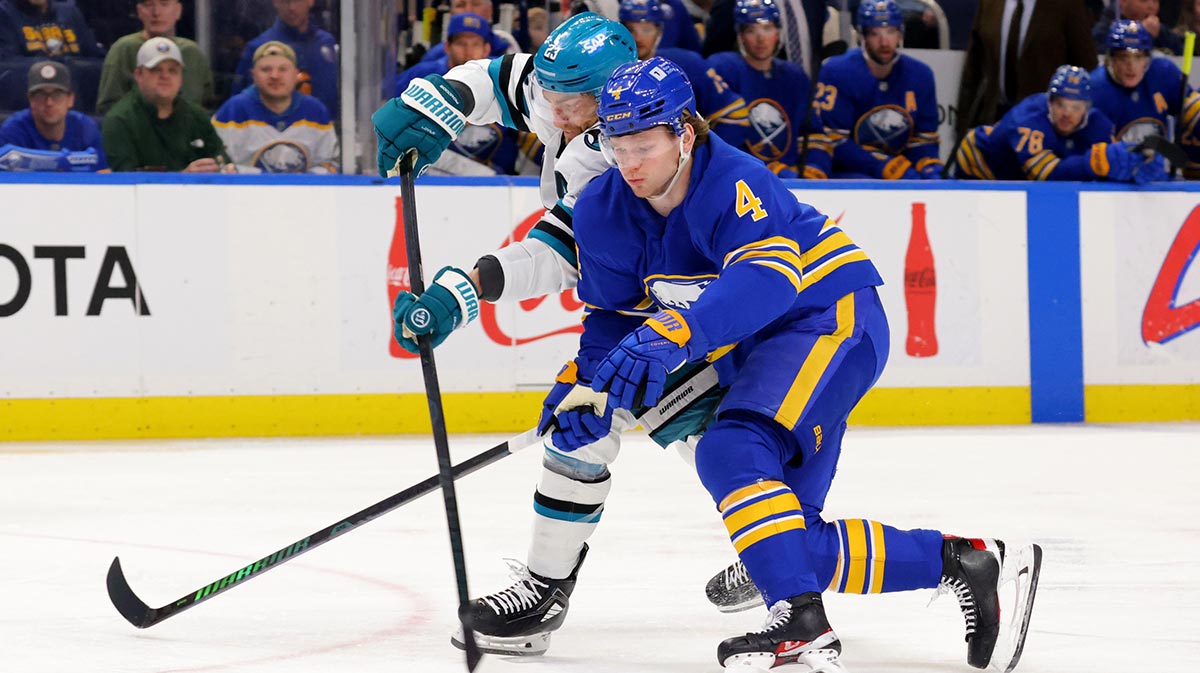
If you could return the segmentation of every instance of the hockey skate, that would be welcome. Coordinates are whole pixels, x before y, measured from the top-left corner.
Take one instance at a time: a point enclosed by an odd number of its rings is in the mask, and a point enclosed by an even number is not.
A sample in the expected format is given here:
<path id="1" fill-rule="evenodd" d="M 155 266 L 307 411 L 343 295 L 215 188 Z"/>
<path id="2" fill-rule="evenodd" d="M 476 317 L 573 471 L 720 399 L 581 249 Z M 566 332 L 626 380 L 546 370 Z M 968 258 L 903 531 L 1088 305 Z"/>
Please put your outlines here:
<path id="1" fill-rule="evenodd" d="M 742 562 L 738 560 L 711 578 L 705 588 L 708 599 L 720 612 L 731 613 L 747 610 L 764 604 L 762 597 Z"/>
<path id="2" fill-rule="evenodd" d="M 826 619 L 820 593 L 812 592 L 778 602 L 771 607 L 764 630 L 724 640 L 718 647 L 718 661 L 727 671 L 766 671 L 777 666 L 794 663 L 806 666 L 811 673 L 847 673 L 840 661 L 841 644 Z"/>
<path id="3" fill-rule="evenodd" d="M 956 595 L 965 620 L 969 665 L 978 668 L 992 668 L 1006 673 L 1014 669 L 1021 656 L 1034 602 L 1042 557 L 1041 547 L 1035 544 L 1007 548 L 1000 540 L 947 537 L 943 544 L 943 568 L 941 582 L 934 597 L 951 592 Z"/>
<path id="4" fill-rule="evenodd" d="M 551 579 L 533 573 L 523 564 L 507 558 L 515 583 L 502 591 L 475 599 L 460 610 L 460 619 L 473 630 L 475 640 L 481 652 L 505 656 L 535 656 L 544 654 L 549 647 L 551 632 L 559 628 L 565 618 L 578 573 L 588 550 L 586 543 L 570 576 L 564 579 Z M 461 625 L 450 641 L 456 648 L 466 649 Z"/>

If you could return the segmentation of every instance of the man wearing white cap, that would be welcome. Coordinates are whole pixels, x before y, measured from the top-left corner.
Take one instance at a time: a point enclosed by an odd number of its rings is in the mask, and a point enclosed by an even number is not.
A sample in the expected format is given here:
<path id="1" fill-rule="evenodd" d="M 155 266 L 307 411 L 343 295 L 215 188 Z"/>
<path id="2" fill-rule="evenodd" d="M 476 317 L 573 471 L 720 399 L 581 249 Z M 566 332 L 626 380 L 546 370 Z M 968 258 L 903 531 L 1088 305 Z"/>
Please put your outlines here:
<path id="1" fill-rule="evenodd" d="M 217 172 L 227 162 L 222 142 L 211 125 L 207 111 L 181 97 L 183 58 L 178 46 L 168 38 L 156 37 L 148 40 L 139 48 L 134 76 L 137 87 L 121 98 L 113 107 L 103 121 L 102 134 L 110 165 L 114 171 L 156 171 Z"/>

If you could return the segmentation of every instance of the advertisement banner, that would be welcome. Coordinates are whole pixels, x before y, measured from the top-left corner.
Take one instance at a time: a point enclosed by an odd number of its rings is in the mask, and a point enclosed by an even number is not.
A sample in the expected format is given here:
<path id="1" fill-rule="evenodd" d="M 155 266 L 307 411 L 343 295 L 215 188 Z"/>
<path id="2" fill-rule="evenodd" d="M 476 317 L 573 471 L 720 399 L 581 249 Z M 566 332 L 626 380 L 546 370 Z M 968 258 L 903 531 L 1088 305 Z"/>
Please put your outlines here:
<path id="1" fill-rule="evenodd" d="M 1200 264 L 1195 260 L 1200 248 L 1200 195 L 1160 193 L 1131 194 L 1083 193 L 1080 197 L 1081 280 L 1083 301 L 1084 369 L 1086 385 L 1200 384 L 1200 314 Z"/>

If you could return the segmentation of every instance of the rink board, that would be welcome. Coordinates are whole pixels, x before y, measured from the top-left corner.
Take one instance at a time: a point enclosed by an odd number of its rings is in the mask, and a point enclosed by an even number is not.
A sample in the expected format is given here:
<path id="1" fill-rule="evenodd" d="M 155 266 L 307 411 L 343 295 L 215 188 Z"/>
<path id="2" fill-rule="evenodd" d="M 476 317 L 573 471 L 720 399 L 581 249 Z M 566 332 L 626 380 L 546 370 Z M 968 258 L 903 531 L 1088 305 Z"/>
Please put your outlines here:
<path id="1" fill-rule="evenodd" d="M 429 427 L 418 361 L 391 353 L 388 281 L 406 282 L 397 232 L 395 186 L 349 175 L 328 181 L 303 178 L 140 176 L 7 176 L 0 183 L 5 225 L 0 228 L 0 439 L 418 433 Z M 865 424 L 964 424 L 1200 418 L 1200 335 L 1177 325 L 1194 314 L 1174 309 L 1200 294 L 1200 271 L 1189 272 L 1192 255 L 1176 252 L 1193 232 L 1181 225 L 1200 198 L 1195 192 L 1082 191 L 1074 185 L 886 185 L 868 182 L 830 183 L 813 190 L 796 181 L 797 197 L 822 209 L 870 254 L 886 281 L 880 292 L 892 325 L 891 356 L 885 375 L 851 420 Z M 571 291 L 556 297 L 484 307 L 479 324 L 454 335 L 436 354 L 451 430 L 509 432 L 531 425 L 554 373 L 575 351 L 581 304 Z M 527 179 L 422 180 L 417 197 L 427 280 L 444 264 L 464 265 L 525 231 L 540 208 L 535 183 Z M 936 272 L 936 354 L 909 352 L 904 262 L 914 227 L 914 204 L 922 204 Z M 1158 280 L 1169 250 L 1174 269 L 1186 257 L 1170 302 L 1153 315 L 1176 332 L 1162 344 L 1140 340 L 1146 298 Z"/>

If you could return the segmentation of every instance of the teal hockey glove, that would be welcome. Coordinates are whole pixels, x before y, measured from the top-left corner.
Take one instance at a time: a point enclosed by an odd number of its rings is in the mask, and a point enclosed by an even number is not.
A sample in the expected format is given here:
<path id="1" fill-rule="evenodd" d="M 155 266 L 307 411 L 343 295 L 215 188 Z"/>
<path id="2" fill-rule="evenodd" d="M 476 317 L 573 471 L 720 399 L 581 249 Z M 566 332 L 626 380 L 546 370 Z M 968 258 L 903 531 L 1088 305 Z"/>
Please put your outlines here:
<path id="1" fill-rule="evenodd" d="M 397 161 L 412 149 L 417 154 L 414 172 L 419 176 L 434 162 L 458 136 L 467 123 L 463 114 L 464 104 L 458 92 L 442 76 L 435 74 L 413 80 L 401 95 L 388 101 L 371 116 L 377 137 L 377 164 L 381 177 L 388 177 L 396 168 Z"/>
<path id="2" fill-rule="evenodd" d="M 393 308 L 394 338 L 406 351 L 419 354 L 417 336 L 430 334 L 431 344 L 436 349 L 453 330 L 466 325 L 479 316 L 479 299 L 477 289 L 466 274 L 455 267 L 447 266 L 438 272 L 424 294 L 419 297 L 410 292 L 402 292 L 397 295 Z"/>

